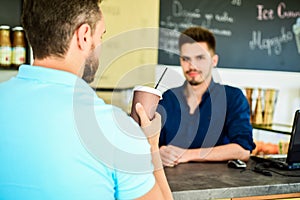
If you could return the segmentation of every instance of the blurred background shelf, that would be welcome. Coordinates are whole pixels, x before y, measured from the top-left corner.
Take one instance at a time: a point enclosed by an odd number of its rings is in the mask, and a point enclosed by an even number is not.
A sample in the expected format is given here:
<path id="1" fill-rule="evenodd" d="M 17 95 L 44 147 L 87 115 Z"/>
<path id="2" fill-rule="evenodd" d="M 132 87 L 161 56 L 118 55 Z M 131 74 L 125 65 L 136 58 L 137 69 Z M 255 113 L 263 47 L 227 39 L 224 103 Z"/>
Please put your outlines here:
<path id="1" fill-rule="evenodd" d="M 256 129 L 262 130 L 269 131 L 277 133 L 286 134 L 290 135 L 292 130 L 292 126 L 291 125 L 281 124 L 262 125 L 260 125 L 252 124 L 253 128 Z"/>

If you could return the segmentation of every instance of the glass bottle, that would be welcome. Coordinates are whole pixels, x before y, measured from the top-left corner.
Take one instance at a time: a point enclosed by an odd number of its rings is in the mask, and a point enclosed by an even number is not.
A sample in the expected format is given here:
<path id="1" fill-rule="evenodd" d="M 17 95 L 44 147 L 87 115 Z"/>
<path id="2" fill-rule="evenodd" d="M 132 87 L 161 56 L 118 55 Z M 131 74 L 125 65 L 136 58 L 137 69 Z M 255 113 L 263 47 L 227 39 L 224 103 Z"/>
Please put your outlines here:
<path id="1" fill-rule="evenodd" d="M 18 69 L 21 64 L 25 63 L 26 59 L 26 47 L 24 33 L 23 28 L 19 26 L 12 28 L 13 33 L 13 37 L 12 52 L 12 68 L 14 69 Z"/>
<path id="2" fill-rule="evenodd" d="M 253 88 L 245 88 L 247 101 L 248 101 L 250 109 L 250 121 L 252 124 L 253 117 L 252 104 L 253 98 L 252 100 Z"/>
<path id="3" fill-rule="evenodd" d="M 262 89 L 259 88 L 258 91 L 258 95 L 257 97 L 255 109 L 253 119 L 253 123 L 258 125 L 262 125 L 263 123 L 263 116 L 262 101 L 261 93 Z"/>
<path id="4" fill-rule="evenodd" d="M 10 68 L 11 62 L 11 49 L 10 32 L 10 26 L 5 25 L 1 25 L 0 28 L 0 67 L 6 69 Z"/>

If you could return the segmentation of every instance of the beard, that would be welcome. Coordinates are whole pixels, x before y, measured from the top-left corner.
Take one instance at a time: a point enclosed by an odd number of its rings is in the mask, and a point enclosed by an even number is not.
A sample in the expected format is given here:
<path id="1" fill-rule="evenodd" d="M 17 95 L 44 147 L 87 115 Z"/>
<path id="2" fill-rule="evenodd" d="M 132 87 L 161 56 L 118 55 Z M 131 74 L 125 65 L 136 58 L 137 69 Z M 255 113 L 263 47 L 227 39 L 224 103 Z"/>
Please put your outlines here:
<path id="1" fill-rule="evenodd" d="M 195 78 L 191 78 L 193 79 L 188 80 L 189 84 L 193 86 L 196 86 L 201 84 L 202 82 L 203 84 L 203 80 L 196 80 Z M 193 72 L 198 72 L 202 77 L 202 72 L 197 70 L 189 70 L 185 72 L 187 74 L 186 77 L 187 79 L 188 75 L 188 73 Z"/>
<path id="2" fill-rule="evenodd" d="M 94 81 L 95 75 L 98 69 L 99 65 L 99 59 L 96 52 L 97 52 L 94 45 L 93 44 L 92 49 L 88 57 L 85 61 L 84 66 L 84 70 L 82 78 L 84 80 L 88 83 L 90 83 Z"/>
<path id="3" fill-rule="evenodd" d="M 201 76 L 200 79 L 193 78 L 189 80 L 188 81 L 190 85 L 195 86 L 202 84 L 211 76 L 211 71 L 210 71 L 206 74 L 205 75 L 202 71 L 196 70 L 189 70 L 185 72 L 187 74 L 186 78 L 187 76 L 188 78 L 188 73 L 195 71 L 193 72 L 198 72 L 200 75 Z"/>
<path id="4" fill-rule="evenodd" d="M 199 85 L 204 82 L 202 81 L 197 81 L 193 79 L 193 80 L 188 81 L 190 85 L 195 86 Z"/>

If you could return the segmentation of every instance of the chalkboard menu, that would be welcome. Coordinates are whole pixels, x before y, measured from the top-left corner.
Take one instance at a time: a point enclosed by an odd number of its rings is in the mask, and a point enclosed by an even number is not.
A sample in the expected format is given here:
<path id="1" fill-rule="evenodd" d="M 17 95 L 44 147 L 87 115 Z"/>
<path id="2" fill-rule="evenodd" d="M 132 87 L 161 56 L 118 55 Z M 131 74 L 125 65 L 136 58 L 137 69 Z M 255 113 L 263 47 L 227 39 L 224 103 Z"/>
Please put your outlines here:
<path id="1" fill-rule="evenodd" d="M 212 31 L 216 37 L 217 43 L 217 47 L 216 51 L 219 56 L 219 63 L 217 67 L 230 68 L 266 70 L 300 72 L 300 25 L 296 22 L 300 23 L 300 0 L 194 0 L 160 0 L 160 23 L 159 53 L 158 64 L 175 65 L 179 65 L 178 37 L 181 31 L 192 26 L 202 26 Z"/>

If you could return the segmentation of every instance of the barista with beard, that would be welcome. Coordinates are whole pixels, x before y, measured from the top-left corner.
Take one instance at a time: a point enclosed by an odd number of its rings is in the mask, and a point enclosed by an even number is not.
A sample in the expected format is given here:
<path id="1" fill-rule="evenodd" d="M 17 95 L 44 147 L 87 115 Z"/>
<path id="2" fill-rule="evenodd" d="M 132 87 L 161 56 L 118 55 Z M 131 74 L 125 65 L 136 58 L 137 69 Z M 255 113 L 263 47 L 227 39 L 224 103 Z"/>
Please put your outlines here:
<path id="1" fill-rule="evenodd" d="M 251 152 L 255 147 L 252 136 L 252 127 L 250 123 L 250 112 L 247 100 L 240 89 L 226 85 L 222 85 L 215 82 L 212 77 L 212 71 L 218 62 L 218 56 L 215 52 L 216 41 L 214 36 L 210 31 L 200 27 L 191 27 L 184 31 L 179 37 L 180 63 L 186 80 L 182 86 L 170 89 L 165 92 L 159 106 L 158 111 L 162 117 L 163 128 L 161 132 L 159 144 L 161 157 L 164 165 L 172 167 L 180 163 L 184 163 L 192 161 L 198 162 L 217 161 L 224 161 L 232 159 L 248 160 Z"/>
<path id="2" fill-rule="evenodd" d="M 33 49 L 34 61 L 32 65 L 22 65 L 16 77 L 0 84 L 0 158 L 1 162 L 0 179 L 0 199 L 12 200 L 17 199 L 45 200 L 120 199 L 172 199 L 172 195 L 164 173 L 159 155 L 158 143 L 160 127 L 160 115 L 156 114 L 154 120 L 150 121 L 140 103 L 136 107 L 141 120 L 142 128 L 122 110 L 111 105 L 105 104 L 88 84 L 93 80 L 99 64 L 99 56 L 102 37 L 106 30 L 103 16 L 99 5 L 101 0 L 23 0 L 22 23 L 28 39 Z"/>

